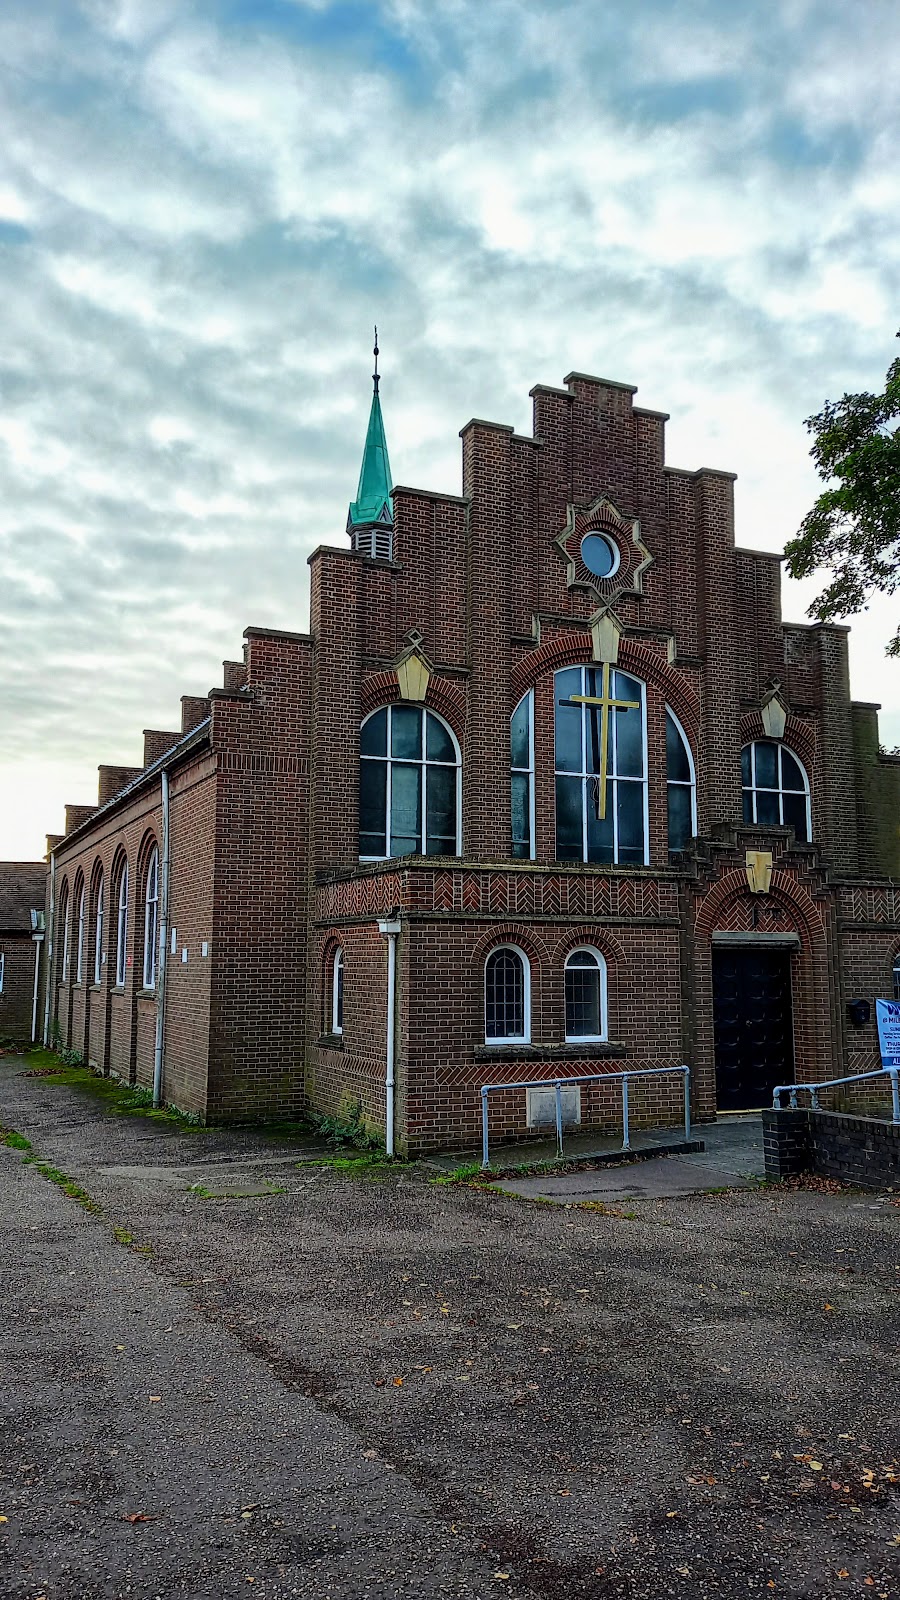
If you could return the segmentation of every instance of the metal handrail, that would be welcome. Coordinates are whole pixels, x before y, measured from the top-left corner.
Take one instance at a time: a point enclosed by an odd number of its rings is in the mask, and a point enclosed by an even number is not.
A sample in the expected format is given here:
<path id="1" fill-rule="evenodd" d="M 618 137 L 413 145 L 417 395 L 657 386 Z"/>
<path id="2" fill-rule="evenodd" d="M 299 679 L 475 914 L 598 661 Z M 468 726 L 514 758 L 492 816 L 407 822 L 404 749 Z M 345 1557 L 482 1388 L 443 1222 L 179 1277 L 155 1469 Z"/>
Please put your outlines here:
<path id="1" fill-rule="evenodd" d="M 629 1081 L 635 1078 L 678 1073 L 684 1076 L 684 1117 L 685 1139 L 689 1140 L 691 1136 L 690 1103 L 690 1069 L 688 1064 L 664 1068 L 636 1070 L 575 1076 L 483 1085 L 480 1090 L 482 1109 L 482 1170 L 487 1169 L 489 1164 L 488 1095 L 495 1092 L 551 1087 L 555 1089 L 555 1101 L 557 1145 L 557 1159 L 563 1156 L 562 1089 L 569 1085 L 597 1081 L 607 1082 L 622 1081 L 623 1151 L 630 1151 Z"/>
<path id="2" fill-rule="evenodd" d="M 800 1090 L 810 1093 L 810 1110 L 821 1110 L 818 1098 L 819 1091 L 843 1084 L 858 1082 L 883 1076 L 889 1077 L 891 1081 L 892 1105 L 892 1122 L 900 1124 L 900 1066 L 891 1066 L 864 1073 L 824 1081 L 813 1084 L 801 1083 L 777 1086 L 773 1092 L 773 1109 L 783 1110 L 779 1097 L 784 1094 L 790 1094 L 790 1109 L 798 1109 L 797 1095 Z"/>

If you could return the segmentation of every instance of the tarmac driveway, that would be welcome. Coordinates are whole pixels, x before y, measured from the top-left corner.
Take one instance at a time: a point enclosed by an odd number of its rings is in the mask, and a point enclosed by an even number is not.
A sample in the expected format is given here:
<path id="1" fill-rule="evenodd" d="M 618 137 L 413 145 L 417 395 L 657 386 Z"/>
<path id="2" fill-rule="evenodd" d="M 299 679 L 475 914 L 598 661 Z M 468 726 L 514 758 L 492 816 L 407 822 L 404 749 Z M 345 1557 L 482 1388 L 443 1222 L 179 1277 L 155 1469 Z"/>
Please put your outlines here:
<path id="1" fill-rule="evenodd" d="M 35 1153 L 79 1182 L 100 1210 L 88 1213 L 12 1148 L 0 1147 L 3 1390 L 0 1422 L 0 1592 L 18 1600 L 319 1595 L 585 1597 L 899 1596 L 900 1506 L 897 1454 L 900 1215 L 892 1197 L 773 1189 L 590 1206 L 555 1205 L 433 1184 L 426 1169 L 398 1168 L 366 1178 L 297 1164 L 303 1147 L 241 1134 L 181 1133 L 142 1118 L 114 1118 L 76 1091 L 21 1075 L 22 1061 L 0 1064 L 0 1123 L 29 1137 Z"/>

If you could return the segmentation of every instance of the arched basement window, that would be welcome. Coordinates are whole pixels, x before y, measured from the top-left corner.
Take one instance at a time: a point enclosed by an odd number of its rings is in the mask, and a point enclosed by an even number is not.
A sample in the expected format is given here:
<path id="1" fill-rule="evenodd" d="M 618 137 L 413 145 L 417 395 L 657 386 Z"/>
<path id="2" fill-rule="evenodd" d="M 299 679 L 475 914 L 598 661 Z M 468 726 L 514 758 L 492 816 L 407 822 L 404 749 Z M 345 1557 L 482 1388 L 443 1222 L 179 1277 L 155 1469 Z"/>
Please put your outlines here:
<path id="1" fill-rule="evenodd" d="M 94 983 L 100 985 L 102 978 L 102 959 L 104 916 L 104 875 L 101 870 L 97 884 L 95 909 Z"/>
<path id="2" fill-rule="evenodd" d="M 125 985 L 127 953 L 128 884 L 128 863 L 124 861 L 120 870 L 118 890 L 116 955 L 116 970 L 115 981 L 117 988 Z"/>
<path id="3" fill-rule="evenodd" d="M 641 865 L 647 864 L 647 769 L 645 723 L 645 686 L 640 680 L 608 667 L 579 667 L 561 670 L 554 675 L 555 725 L 556 816 L 557 855 L 558 859 Z"/>
<path id="4" fill-rule="evenodd" d="M 530 1038 L 530 967 L 527 956 L 517 946 L 505 945 L 490 951 L 485 964 L 485 1043 L 492 1044 L 527 1042 Z"/>
<path id="5" fill-rule="evenodd" d="M 807 842 L 811 836 L 808 776 L 798 759 L 785 745 L 771 741 L 755 741 L 742 750 L 743 822 L 766 826 L 793 826 L 798 841 Z"/>
<path id="6" fill-rule="evenodd" d="M 381 859 L 411 854 L 434 855 L 460 855 L 460 756 L 455 737 L 445 722 L 433 712 L 405 704 L 394 704 L 374 712 L 363 722 L 360 734 L 360 822 L 359 853 L 361 859 Z"/>
<path id="7" fill-rule="evenodd" d="M 667 797 L 668 805 L 668 849 L 671 854 L 685 849 L 697 830 L 696 817 L 696 788 L 694 764 L 688 741 L 680 722 L 668 706 L 666 712 Z"/>
<path id="8" fill-rule="evenodd" d="M 511 775 L 512 857 L 520 859 L 534 859 L 534 759 L 533 720 L 533 692 L 529 691 L 518 703 L 510 722 Z"/>
<path id="9" fill-rule="evenodd" d="M 338 947 L 334 954 L 332 969 L 331 1008 L 331 1031 L 335 1034 L 342 1034 L 343 1030 L 344 998 L 344 957 L 342 948 Z"/>
<path id="10" fill-rule="evenodd" d="M 158 849 L 154 846 L 150 855 L 147 867 L 145 898 L 143 969 L 143 987 L 148 990 L 155 989 L 157 980 L 158 941 L 159 933 L 159 872 Z"/>
<path id="11" fill-rule="evenodd" d="M 565 1034 L 567 1042 L 577 1042 L 581 1040 L 604 1040 L 607 1036 L 607 1000 L 606 961 L 600 952 L 589 946 L 573 950 L 566 959 L 564 972 L 565 992 Z"/>

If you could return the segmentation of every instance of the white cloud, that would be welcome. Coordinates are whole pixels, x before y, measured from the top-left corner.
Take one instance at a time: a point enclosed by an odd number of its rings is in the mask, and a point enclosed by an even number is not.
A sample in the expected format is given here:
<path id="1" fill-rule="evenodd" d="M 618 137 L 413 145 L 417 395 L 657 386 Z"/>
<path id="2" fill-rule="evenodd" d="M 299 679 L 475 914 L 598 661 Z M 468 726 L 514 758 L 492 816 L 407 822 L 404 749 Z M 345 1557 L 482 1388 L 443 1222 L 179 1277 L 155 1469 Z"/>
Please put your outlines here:
<path id="1" fill-rule="evenodd" d="M 459 490 L 458 427 L 475 413 L 531 429 L 527 389 L 576 367 L 639 383 L 641 402 L 671 411 L 669 460 L 737 469 L 738 540 L 778 549 L 817 492 L 801 419 L 847 388 L 877 386 L 892 355 L 899 256 L 898 109 L 886 63 L 900 49 L 900 12 L 872 0 L 877 26 L 797 0 L 754 26 L 703 0 L 677 12 L 640 0 L 627 15 L 580 0 L 549 8 L 535 0 L 394 0 L 360 13 L 360 36 L 336 34 L 326 0 L 240 13 L 210 0 L 88 0 L 79 8 L 17 0 L 0 16 L 0 56 L 13 87 L 0 110 L 0 259 L 7 319 L 0 369 L 0 594 L 15 658 L 0 735 L 7 792 L 32 796 L 0 837 L 0 854 L 33 853 L 67 801 L 92 797 L 99 760 L 138 760 L 142 727 L 171 724 L 182 692 L 206 692 L 249 621 L 305 627 L 307 550 L 341 537 L 366 423 L 371 322 L 380 323 L 390 448 L 397 481 Z M 886 704 L 885 735 L 900 740 L 900 671 L 880 654 L 892 619 L 877 603 L 851 638 L 853 692 Z M 800 619 L 814 587 L 785 584 L 785 613 Z"/>

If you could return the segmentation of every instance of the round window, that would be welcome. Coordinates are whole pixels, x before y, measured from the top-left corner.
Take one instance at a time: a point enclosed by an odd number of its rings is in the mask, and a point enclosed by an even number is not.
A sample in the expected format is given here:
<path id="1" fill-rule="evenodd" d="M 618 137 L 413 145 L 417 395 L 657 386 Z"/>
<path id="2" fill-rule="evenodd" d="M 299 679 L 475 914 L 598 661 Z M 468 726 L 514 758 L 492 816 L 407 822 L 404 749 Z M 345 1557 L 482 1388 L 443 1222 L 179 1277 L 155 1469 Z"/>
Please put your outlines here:
<path id="1" fill-rule="evenodd" d="M 620 558 L 618 548 L 610 538 L 602 534 L 592 532 L 585 535 L 581 543 L 580 554 L 585 567 L 594 575 L 602 578 L 611 576 L 618 569 Z"/>

